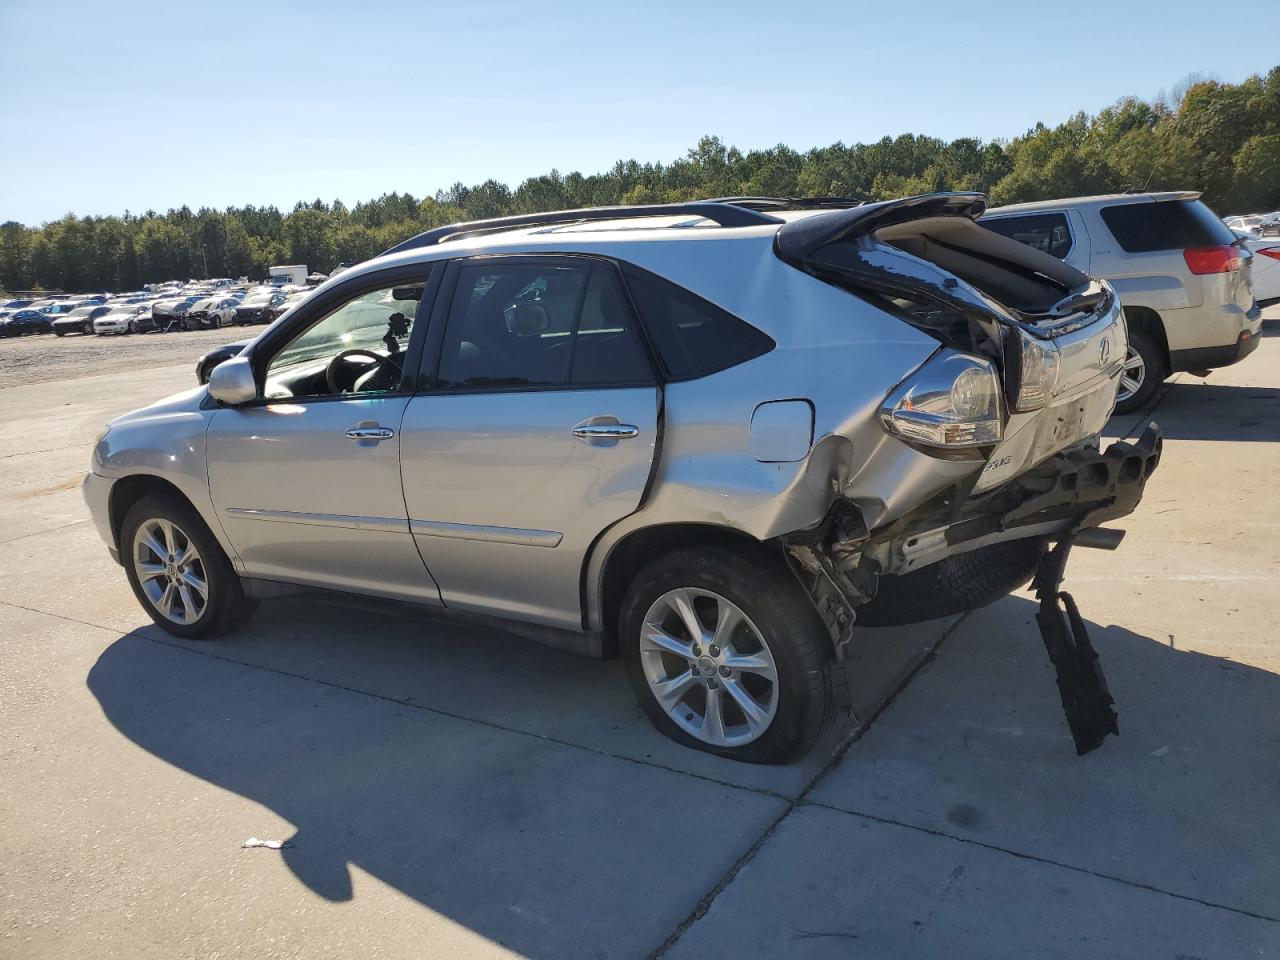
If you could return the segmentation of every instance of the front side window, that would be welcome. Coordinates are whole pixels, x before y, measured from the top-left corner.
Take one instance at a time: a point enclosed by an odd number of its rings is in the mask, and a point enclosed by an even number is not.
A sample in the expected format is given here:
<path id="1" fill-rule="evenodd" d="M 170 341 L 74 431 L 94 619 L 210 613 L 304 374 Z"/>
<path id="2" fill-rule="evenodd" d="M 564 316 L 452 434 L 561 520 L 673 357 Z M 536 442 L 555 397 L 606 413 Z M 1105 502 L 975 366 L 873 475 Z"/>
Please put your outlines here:
<path id="1" fill-rule="evenodd" d="M 1067 218 L 1064 212 L 1001 217 L 979 220 L 980 225 L 993 232 L 1033 247 L 1059 259 L 1065 259 L 1073 246 Z"/>
<path id="2" fill-rule="evenodd" d="M 327 313 L 295 337 L 270 360 L 266 371 L 267 397 L 288 397 L 378 393 L 396 390 L 401 384 L 404 355 L 426 284 L 412 283 L 385 287 L 357 295 Z"/>
<path id="3" fill-rule="evenodd" d="M 548 263 L 473 264 L 462 267 L 449 311 L 436 385 L 443 389 L 489 389 L 593 385 L 605 386 L 650 382 L 652 377 L 642 344 L 612 268 L 603 264 Z"/>

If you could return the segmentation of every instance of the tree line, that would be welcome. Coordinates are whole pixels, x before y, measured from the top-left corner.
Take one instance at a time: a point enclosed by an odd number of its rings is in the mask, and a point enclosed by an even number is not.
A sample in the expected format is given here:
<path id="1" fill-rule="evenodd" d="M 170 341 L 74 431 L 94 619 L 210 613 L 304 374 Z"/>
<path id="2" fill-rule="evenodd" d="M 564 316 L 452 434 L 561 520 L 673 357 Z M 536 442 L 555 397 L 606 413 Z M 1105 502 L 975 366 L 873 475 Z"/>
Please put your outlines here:
<path id="1" fill-rule="evenodd" d="M 1130 190 L 1197 189 L 1219 214 L 1272 211 L 1280 207 L 1280 66 L 1238 84 L 1188 80 L 1173 95 L 1148 101 L 1128 96 L 1094 116 L 1078 113 L 1054 128 L 1041 124 L 1010 141 L 951 140 L 908 134 L 869 144 L 835 144 L 802 153 L 784 145 L 744 152 L 709 135 L 671 164 L 620 161 L 606 173 L 551 172 L 525 180 L 514 189 L 493 179 L 471 187 L 458 183 L 427 198 L 393 192 L 349 208 L 340 201 L 300 203 L 286 213 L 274 207 L 182 208 L 138 215 L 65 217 L 35 228 L 11 221 L 0 225 L 0 289 L 127 290 L 152 281 L 219 276 L 265 278 L 270 264 L 303 263 L 326 274 L 338 264 L 364 260 L 425 229 L 457 221 L 596 205 L 654 203 L 730 195 L 835 196 L 877 200 L 943 190 L 975 190 L 989 193 L 995 204 Z"/>

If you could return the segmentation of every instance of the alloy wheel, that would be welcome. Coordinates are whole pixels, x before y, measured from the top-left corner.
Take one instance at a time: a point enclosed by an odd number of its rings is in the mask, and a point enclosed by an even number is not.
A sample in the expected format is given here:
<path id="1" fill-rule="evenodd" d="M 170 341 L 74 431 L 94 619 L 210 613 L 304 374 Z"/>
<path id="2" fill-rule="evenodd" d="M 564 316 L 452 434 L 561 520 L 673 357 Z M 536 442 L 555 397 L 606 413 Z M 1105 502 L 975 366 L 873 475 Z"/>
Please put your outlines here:
<path id="1" fill-rule="evenodd" d="M 753 742 L 767 731 L 777 712 L 779 687 L 777 667 L 768 645 L 758 628 L 736 604 L 713 592 L 691 587 L 672 589 L 653 602 L 643 620 L 639 642 L 640 661 L 648 686 L 660 708 L 687 734 L 716 747 L 737 747 Z"/>
<path id="2" fill-rule="evenodd" d="M 206 569 L 193 540 L 179 527 L 166 518 L 152 518 L 139 525 L 134 536 L 132 555 L 134 569 L 143 592 L 151 605 L 159 614 L 175 624 L 188 625 L 198 620 L 208 605 L 209 591 Z"/>
<path id="3" fill-rule="evenodd" d="M 1117 393 L 1117 402 L 1127 401 L 1141 389 L 1146 378 L 1146 365 L 1144 359 L 1131 345 L 1127 350 L 1121 377 L 1120 386 Z"/>

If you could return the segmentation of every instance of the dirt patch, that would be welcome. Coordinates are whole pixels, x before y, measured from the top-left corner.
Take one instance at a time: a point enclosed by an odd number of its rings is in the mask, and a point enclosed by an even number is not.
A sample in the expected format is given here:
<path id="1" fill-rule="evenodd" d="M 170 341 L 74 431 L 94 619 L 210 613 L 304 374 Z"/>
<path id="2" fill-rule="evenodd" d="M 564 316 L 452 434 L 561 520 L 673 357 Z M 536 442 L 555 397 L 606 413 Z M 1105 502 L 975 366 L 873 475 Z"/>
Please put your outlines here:
<path id="1" fill-rule="evenodd" d="M 124 335 L 110 337 L 75 335 L 60 338 L 48 334 L 0 339 L 0 389 L 26 384 L 76 378 L 126 370 L 144 371 L 150 366 L 166 366 L 187 362 L 191 363 L 194 384 L 194 364 L 201 355 L 217 346 L 256 336 L 264 327 L 252 326 L 185 332 Z"/>

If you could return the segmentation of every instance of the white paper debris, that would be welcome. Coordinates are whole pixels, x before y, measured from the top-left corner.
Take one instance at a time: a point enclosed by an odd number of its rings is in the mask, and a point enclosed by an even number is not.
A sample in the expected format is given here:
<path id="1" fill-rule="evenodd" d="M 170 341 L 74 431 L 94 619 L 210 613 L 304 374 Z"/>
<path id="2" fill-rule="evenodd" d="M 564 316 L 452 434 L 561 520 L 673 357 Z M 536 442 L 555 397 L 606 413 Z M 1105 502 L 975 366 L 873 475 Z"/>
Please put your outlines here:
<path id="1" fill-rule="evenodd" d="M 1152 752 L 1150 756 L 1157 757 L 1164 757 L 1170 752 L 1168 746 L 1161 746 L 1161 747 Z"/>
<path id="2" fill-rule="evenodd" d="M 288 842 L 277 840 L 262 840 L 255 837 L 251 837 L 242 844 L 242 848 L 265 848 L 278 850 L 289 846 Z"/>

